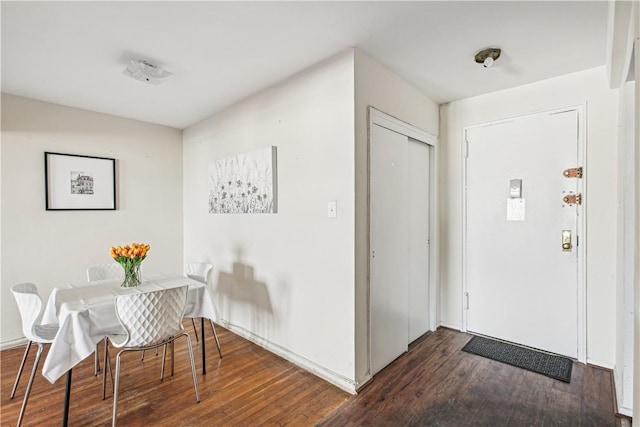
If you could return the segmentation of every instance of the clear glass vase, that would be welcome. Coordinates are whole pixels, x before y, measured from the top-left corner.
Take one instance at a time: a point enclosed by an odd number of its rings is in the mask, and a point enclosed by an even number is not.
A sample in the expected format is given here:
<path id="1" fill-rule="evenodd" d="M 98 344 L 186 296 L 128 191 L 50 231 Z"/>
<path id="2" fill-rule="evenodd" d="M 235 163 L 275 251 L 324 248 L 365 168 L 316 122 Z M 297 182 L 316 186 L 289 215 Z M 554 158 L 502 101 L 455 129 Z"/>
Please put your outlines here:
<path id="1" fill-rule="evenodd" d="M 121 287 L 136 287 L 141 284 L 140 263 L 132 263 L 127 265 L 123 265 L 124 273 L 124 280 L 121 285 Z"/>

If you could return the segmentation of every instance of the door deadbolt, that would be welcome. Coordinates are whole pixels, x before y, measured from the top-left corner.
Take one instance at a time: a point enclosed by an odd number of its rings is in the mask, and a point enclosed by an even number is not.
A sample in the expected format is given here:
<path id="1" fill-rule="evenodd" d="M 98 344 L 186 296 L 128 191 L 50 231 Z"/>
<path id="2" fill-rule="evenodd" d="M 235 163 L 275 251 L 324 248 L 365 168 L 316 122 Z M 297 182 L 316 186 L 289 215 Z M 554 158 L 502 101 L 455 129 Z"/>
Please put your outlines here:
<path id="1" fill-rule="evenodd" d="M 571 230 L 563 230 L 562 233 L 562 250 L 565 251 L 570 252 L 572 248 L 571 234 Z"/>

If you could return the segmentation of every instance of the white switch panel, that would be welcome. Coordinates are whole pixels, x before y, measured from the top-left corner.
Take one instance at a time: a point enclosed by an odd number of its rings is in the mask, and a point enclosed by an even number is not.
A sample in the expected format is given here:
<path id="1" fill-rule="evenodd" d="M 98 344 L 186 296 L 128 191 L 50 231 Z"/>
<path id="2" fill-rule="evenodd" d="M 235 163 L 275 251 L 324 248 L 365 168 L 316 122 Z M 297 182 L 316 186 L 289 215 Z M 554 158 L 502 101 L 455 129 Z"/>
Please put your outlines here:
<path id="1" fill-rule="evenodd" d="M 522 198 L 522 179 L 511 179 L 510 182 L 510 198 Z"/>
<path id="2" fill-rule="evenodd" d="M 337 202 L 335 201 L 329 201 L 328 204 L 328 217 L 331 218 L 336 218 L 337 216 Z"/>

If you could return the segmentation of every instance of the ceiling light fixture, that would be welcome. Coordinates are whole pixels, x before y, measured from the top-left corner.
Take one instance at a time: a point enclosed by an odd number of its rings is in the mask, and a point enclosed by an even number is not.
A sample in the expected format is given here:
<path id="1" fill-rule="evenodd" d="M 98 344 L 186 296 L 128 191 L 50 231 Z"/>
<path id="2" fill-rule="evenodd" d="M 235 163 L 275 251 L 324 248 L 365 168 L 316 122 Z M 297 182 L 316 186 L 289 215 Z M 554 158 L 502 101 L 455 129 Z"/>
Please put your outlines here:
<path id="1" fill-rule="evenodd" d="M 492 66 L 495 60 L 499 58 L 501 53 L 501 49 L 497 48 L 487 48 L 478 52 L 475 56 L 475 63 L 481 63 L 486 69 Z"/>
<path id="2" fill-rule="evenodd" d="M 127 76 L 146 83 L 157 85 L 163 82 L 173 75 L 173 73 L 166 71 L 161 67 L 150 63 L 146 61 L 130 60 L 126 68 L 122 73 Z"/>

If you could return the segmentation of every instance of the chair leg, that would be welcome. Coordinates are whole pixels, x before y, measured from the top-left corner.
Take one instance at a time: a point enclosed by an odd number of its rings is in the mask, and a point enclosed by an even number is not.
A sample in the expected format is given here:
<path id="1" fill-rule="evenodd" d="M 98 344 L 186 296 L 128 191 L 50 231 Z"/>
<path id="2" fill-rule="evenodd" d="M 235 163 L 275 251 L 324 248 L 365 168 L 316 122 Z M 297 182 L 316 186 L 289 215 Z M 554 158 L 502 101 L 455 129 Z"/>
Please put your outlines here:
<path id="1" fill-rule="evenodd" d="M 117 404 L 119 384 L 119 379 L 121 364 L 121 357 L 122 351 L 117 354 L 116 369 L 116 374 L 114 386 L 113 399 L 113 408 L 112 423 L 112 427 L 116 427 L 117 417 Z"/>
<path id="2" fill-rule="evenodd" d="M 160 380 L 162 381 L 164 377 L 164 373 L 166 357 L 166 344 L 164 345 L 163 346 L 162 360 L 161 369 L 161 375 Z"/>
<path id="3" fill-rule="evenodd" d="M 99 353 L 99 344 L 96 344 L 94 354 L 94 376 L 98 376 L 100 372 Z"/>
<path id="4" fill-rule="evenodd" d="M 210 321 L 211 325 L 216 343 L 220 358 L 222 358 L 221 346 L 220 345 L 218 337 L 216 331 L 214 323 L 211 319 Z"/>
<path id="5" fill-rule="evenodd" d="M 33 382 L 44 346 L 40 343 L 38 343 L 38 349 L 34 363 L 31 375 L 26 389 L 25 394 L 16 427 L 20 427 L 24 413 L 27 403 Z"/>
<path id="6" fill-rule="evenodd" d="M 164 365 L 166 360 L 166 349 L 167 345 L 166 342 L 163 346 L 162 360 L 162 364 L 163 368 L 161 369 L 164 369 Z M 161 381 L 163 378 L 163 371 L 161 374 Z M 156 346 L 156 353 L 158 352 L 158 348 Z"/>
<path id="7" fill-rule="evenodd" d="M 170 343 L 171 349 L 171 376 L 175 375 L 174 374 L 174 359 L 175 361 L 174 352 L 175 354 L 174 349 L 175 347 L 173 339 Z"/>
<path id="8" fill-rule="evenodd" d="M 185 334 L 186 342 L 189 353 L 192 375 L 194 386 L 195 394 L 196 398 L 196 402 L 200 402 L 199 394 L 198 389 L 196 372 L 192 347 L 191 340 L 188 334 Z"/>
<path id="9" fill-rule="evenodd" d="M 32 342 L 33 341 L 28 341 L 27 345 L 26 346 L 24 354 L 19 368 L 13 388 L 10 395 L 10 399 L 13 399 L 22 373 Z"/>
<path id="10" fill-rule="evenodd" d="M 114 383 L 113 374 L 109 356 L 108 353 L 108 340 L 106 337 L 104 341 L 105 346 L 104 353 L 104 359 L 103 366 L 104 364 L 102 383 L 102 399 L 105 400 L 106 396 L 106 375 L 108 370 L 111 380 L 112 386 Z"/>
<path id="11" fill-rule="evenodd" d="M 197 335 L 197 330 L 194 318 L 191 318 L 192 323 L 194 332 L 196 339 L 197 342 L 199 342 L 198 333 Z"/>

